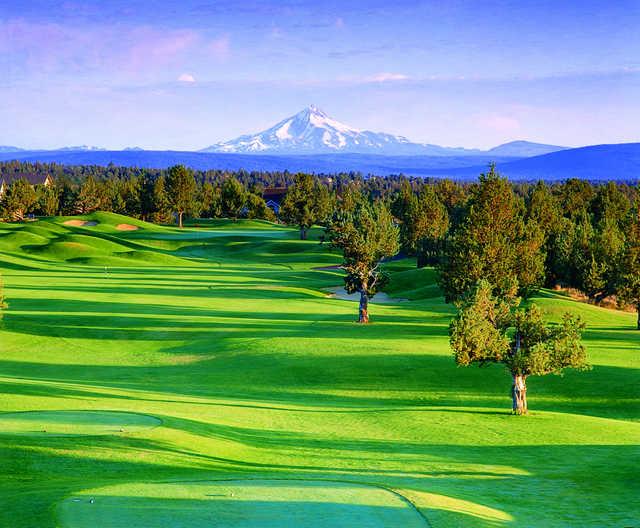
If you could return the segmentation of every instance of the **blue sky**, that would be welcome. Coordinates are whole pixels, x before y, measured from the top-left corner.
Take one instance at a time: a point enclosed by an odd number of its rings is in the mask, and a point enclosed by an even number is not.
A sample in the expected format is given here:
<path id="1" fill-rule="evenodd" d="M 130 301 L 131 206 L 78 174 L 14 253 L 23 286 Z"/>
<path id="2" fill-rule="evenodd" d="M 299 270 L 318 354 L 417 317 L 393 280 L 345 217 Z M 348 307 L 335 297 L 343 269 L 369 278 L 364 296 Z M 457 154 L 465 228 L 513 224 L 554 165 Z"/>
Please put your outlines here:
<path id="1" fill-rule="evenodd" d="M 164 149 L 199 149 L 216 142 L 263 129 L 313 103 L 337 119 L 356 127 L 405 135 L 412 140 L 449 146 L 488 147 L 510 140 L 523 139 L 573 146 L 601 143 L 640 141 L 640 0 L 595 1 L 333 1 L 281 0 L 277 2 L 184 0 L 156 1 L 0 0 L 0 144 L 44 149 L 80 143 L 115 148 L 130 146 Z"/>

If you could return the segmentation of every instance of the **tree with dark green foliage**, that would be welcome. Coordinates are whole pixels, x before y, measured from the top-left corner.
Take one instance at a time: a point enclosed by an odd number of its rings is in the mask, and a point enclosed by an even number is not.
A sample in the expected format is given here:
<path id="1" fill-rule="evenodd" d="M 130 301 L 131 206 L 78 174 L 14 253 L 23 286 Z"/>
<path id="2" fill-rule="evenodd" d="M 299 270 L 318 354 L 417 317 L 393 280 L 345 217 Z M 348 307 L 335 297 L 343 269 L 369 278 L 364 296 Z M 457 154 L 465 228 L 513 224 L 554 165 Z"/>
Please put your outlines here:
<path id="1" fill-rule="evenodd" d="M 581 343 L 581 333 L 585 326 L 579 318 L 565 313 L 559 325 L 546 325 L 541 311 L 534 303 L 524 309 L 517 309 L 520 299 L 495 297 L 493 293 L 494 288 L 487 280 L 480 280 L 458 303 L 458 312 L 450 324 L 450 341 L 456 364 L 460 366 L 468 366 L 475 363 L 482 367 L 492 363 L 503 363 L 512 377 L 512 411 L 516 414 L 526 414 L 528 410 L 526 380 L 531 375 L 561 374 L 565 368 L 587 369 L 586 352 Z"/>
<path id="2" fill-rule="evenodd" d="M 330 203 L 328 190 L 324 185 L 320 184 L 309 174 L 296 174 L 294 184 L 289 186 L 281 205 L 279 213 L 281 218 L 288 224 L 298 226 L 300 230 L 300 240 L 306 240 L 308 229 L 315 224 L 326 220 L 330 212 Z"/>
<path id="3" fill-rule="evenodd" d="M 38 214 L 45 216 L 53 216 L 58 213 L 59 205 L 59 191 L 56 185 L 40 185 L 36 187 Z"/>
<path id="4" fill-rule="evenodd" d="M 76 199 L 75 210 L 78 214 L 87 214 L 100 209 L 103 201 L 103 196 L 101 187 L 90 174 L 85 180 L 81 186 Z"/>
<path id="5" fill-rule="evenodd" d="M 247 193 L 245 188 L 235 177 L 231 176 L 224 180 L 221 190 L 221 204 L 223 213 L 226 217 L 231 218 L 236 221 L 245 205 L 247 200 Z"/>
<path id="6" fill-rule="evenodd" d="M 349 293 L 360 293 L 359 315 L 358 322 L 369 323 L 368 302 L 388 281 L 388 275 L 379 268 L 382 259 L 393 256 L 399 251 L 399 231 L 390 212 L 382 202 L 374 203 L 360 202 L 352 212 L 336 212 L 328 228 L 328 237 L 333 246 L 343 251 L 342 269 L 346 271 L 345 290 Z"/>
<path id="7" fill-rule="evenodd" d="M 417 256 L 417 267 L 423 267 L 428 264 L 435 264 L 449 226 L 449 220 L 447 210 L 440 201 L 431 187 L 424 187 L 418 196 L 411 194 L 404 209 L 404 215 L 401 219 L 401 238 L 403 249 L 408 253 Z"/>
<path id="8" fill-rule="evenodd" d="M 441 203 L 446 207 L 450 225 L 456 226 L 462 221 L 465 211 L 466 202 L 468 198 L 466 189 L 460 184 L 448 179 L 438 180 L 433 186 L 436 195 Z"/>
<path id="9" fill-rule="evenodd" d="M 170 168 L 167 180 L 168 196 L 172 207 L 178 216 L 178 224 L 181 229 L 183 226 L 183 217 L 185 213 L 189 213 L 193 208 L 193 203 L 196 190 L 196 183 L 192 171 L 181 165 L 177 165 Z"/>
<path id="10" fill-rule="evenodd" d="M 166 181 L 165 177 L 161 175 L 155 179 L 153 186 L 152 195 L 153 207 L 150 218 L 152 222 L 165 224 L 172 223 L 172 206 L 166 188 Z"/>
<path id="11" fill-rule="evenodd" d="M 8 187 L 2 198 L 1 205 L 7 217 L 14 221 L 23 221 L 26 214 L 30 212 L 37 202 L 37 195 L 32 185 L 23 177 L 12 182 Z"/>
<path id="12" fill-rule="evenodd" d="M 546 238 L 556 229 L 562 216 L 559 204 L 556 198 L 551 192 L 548 186 L 542 181 L 538 181 L 533 189 L 528 203 L 527 212 L 527 219 L 536 223 L 543 232 Z"/>
<path id="13" fill-rule="evenodd" d="M 273 222 L 277 219 L 272 209 L 268 207 L 263 197 L 250 192 L 247 195 L 246 205 L 247 213 L 247 218 L 252 219 L 262 219 Z"/>
<path id="14" fill-rule="evenodd" d="M 590 183 L 587 181 L 576 178 L 568 179 L 558 190 L 560 194 L 559 199 L 563 209 L 565 216 L 574 219 L 589 211 L 591 203 L 594 198 L 594 190 Z"/>
<path id="15" fill-rule="evenodd" d="M 640 207 L 636 207 L 628 224 L 624 252 L 622 260 L 618 290 L 619 296 L 621 301 L 635 306 L 638 313 L 637 325 L 637 329 L 640 330 Z"/>
<path id="16" fill-rule="evenodd" d="M 201 209 L 200 213 L 203 218 L 219 218 L 222 214 L 222 207 L 221 192 L 219 187 L 214 187 L 211 182 L 205 182 L 202 187 L 200 194 L 200 203 Z"/>
<path id="17" fill-rule="evenodd" d="M 458 299 L 483 278 L 489 280 L 495 289 L 495 293 L 501 296 L 527 296 L 540 286 L 544 277 L 544 255 L 542 249 L 544 238 L 541 231 L 534 222 L 526 223 L 524 217 L 524 205 L 521 199 L 516 197 L 509 182 L 497 174 L 493 165 L 488 174 L 481 175 L 479 184 L 473 189 L 465 219 L 454 231 L 447 241 L 440 269 L 440 284 L 448 302 Z"/>

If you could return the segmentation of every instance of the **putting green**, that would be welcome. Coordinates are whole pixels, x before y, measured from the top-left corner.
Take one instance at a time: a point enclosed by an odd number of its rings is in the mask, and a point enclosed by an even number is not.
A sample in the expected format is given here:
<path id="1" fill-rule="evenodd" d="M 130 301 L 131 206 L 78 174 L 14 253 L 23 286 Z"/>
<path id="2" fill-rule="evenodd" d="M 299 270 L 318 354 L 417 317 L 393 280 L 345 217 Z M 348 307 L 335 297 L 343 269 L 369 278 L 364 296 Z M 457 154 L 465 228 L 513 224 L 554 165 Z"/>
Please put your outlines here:
<path id="1" fill-rule="evenodd" d="M 64 528 L 88 528 L 98 526 L 105 528 L 158 528 L 162 527 L 199 528 L 215 526 L 221 528 L 263 528 L 289 526 L 300 528 L 321 526 L 326 528 L 352 526 L 363 528 L 401 527 L 406 528 L 423 528 L 429 525 L 409 502 L 392 492 L 378 487 L 352 483 L 294 480 L 235 480 L 225 481 L 125 484 L 89 490 L 65 499 L 58 507 L 59 527 Z"/>
<path id="2" fill-rule="evenodd" d="M 0 414 L 0 434 L 31 435 L 63 435 L 67 436 L 92 435 L 103 435 L 134 432 L 155 427 L 163 423 L 160 419 L 143 414 L 109 411 L 80 411 L 44 411 L 12 412 Z"/>

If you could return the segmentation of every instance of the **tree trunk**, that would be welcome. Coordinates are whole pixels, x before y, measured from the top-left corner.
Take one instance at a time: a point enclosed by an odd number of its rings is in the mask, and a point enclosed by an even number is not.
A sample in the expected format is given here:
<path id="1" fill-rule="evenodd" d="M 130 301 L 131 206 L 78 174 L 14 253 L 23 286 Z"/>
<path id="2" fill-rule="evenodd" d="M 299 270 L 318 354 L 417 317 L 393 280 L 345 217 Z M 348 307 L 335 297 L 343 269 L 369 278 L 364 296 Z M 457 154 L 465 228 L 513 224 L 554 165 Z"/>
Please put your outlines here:
<path id="1" fill-rule="evenodd" d="M 359 317 L 358 322 L 361 323 L 365 323 L 365 324 L 369 322 L 368 307 L 368 303 L 369 299 L 366 290 L 362 289 L 360 293 L 359 313 Z"/>
<path id="2" fill-rule="evenodd" d="M 183 212 L 179 212 L 178 214 L 179 222 L 179 228 L 183 228 Z"/>
<path id="3" fill-rule="evenodd" d="M 303 226 L 300 226 L 300 240 L 306 240 L 307 238 L 307 228 Z"/>
<path id="4" fill-rule="evenodd" d="M 512 395 L 512 409 L 514 414 L 520 415 L 527 414 L 528 411 L 526 393 L 526 376 L 519 374 L 513 374 Z"/>

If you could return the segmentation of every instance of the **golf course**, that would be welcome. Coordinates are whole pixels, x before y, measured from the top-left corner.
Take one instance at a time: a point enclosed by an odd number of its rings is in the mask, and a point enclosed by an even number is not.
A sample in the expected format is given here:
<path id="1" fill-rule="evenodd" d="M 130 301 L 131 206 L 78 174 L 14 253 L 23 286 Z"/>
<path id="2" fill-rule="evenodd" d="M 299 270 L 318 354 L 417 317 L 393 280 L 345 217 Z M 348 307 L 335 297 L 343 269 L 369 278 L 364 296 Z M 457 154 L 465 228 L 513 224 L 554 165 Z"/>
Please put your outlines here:
<path id="1" fill-rule="evenodd" d="M 531 378 L 528 383 L 529 415 L 511 415 L 511 377 L 503 366 L 457 368 L 450 348 L 448 330 L 456 307 L 444 302 L 434 268 L 417 268 L 415 258 L 384 263 L 391 281 L 369 307 L 370 324 L 357 324 L 358 303 L 335 290 L 343 285 L 340 254 L 321 241 L 322 229 L 310 229 L 307 240 L 299 240 L 299 229 L 259 220 L 204 220 L 179 228 L 156 225 L 116 214 L 96 212 L 85 216 L 42 218 L 32 222 L 0 224 L 0 262 L 6 303 L 0 335 L 0 526 L 16 528 L 121 528 L 434 527 L 640 527 L 640 339 L 635 313 L 601 308 L 544 288 L 533 297 L 549 321 L 558 321 L 566 310 L 586 322 L 583 338 L 591 370 Z"/>

